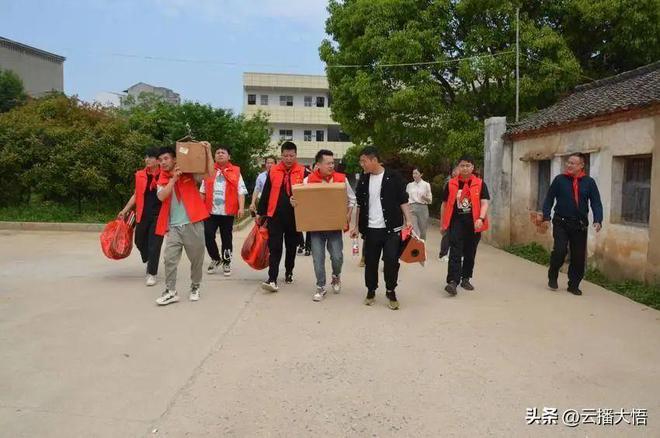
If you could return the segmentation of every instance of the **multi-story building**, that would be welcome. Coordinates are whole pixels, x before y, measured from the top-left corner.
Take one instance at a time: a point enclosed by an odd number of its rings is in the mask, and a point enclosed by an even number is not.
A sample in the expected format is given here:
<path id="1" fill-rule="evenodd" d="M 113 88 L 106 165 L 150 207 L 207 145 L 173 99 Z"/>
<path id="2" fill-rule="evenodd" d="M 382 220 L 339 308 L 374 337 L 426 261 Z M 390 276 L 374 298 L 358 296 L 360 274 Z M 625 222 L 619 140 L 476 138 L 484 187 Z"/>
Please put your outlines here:
<path id="1" fill-rule="evenodd" d="M 319 75 L 308 75 L 257 73 L 246 72 L 244 76 L 244 115 L 249 116 L 254 115 L 260 110 L 268 114 L 270 127 L 272 131 L 271 145 L 275 151 L 283 140 L 292 140 L 298 147 L 299 161 L 305 164 L 311 164 L 317 151 L 321 149 L 331 149 L 337 158 L 342 158 L 344 153 L 352 144 L 348 136 L 342 132 L 340 125 L 332 119 L 330 110 L 331 100 L 327 78 Z"/>
<path id="2" fill-rule="evenodd" d="M 52 91 L 63 92 L 63 64 L 66 58 L 49 52 L 1 37 L 0 38 L 0 69 L 13 71 L 21 78 L 26 93 L 34 97 L 38 97 Z"/>
<path id="3" fill-rule="evenodd" d="M 168 88 L 155 86 L 141 82 L 140 82 L 123 91 L 126 95 L 121 98 L 121 105 L 124 107 L 132 105 L 130 104 L 139 102 L 140 96 L 144 93 L 151 94 L 161 98 L 167 102 L 178 106 L 181 102 L 181 99 L 179 94 Z M 129 102 L 133 101 L 131 103 L 127 103 L 126 97 L 130 96 L 132 98 Z"/>

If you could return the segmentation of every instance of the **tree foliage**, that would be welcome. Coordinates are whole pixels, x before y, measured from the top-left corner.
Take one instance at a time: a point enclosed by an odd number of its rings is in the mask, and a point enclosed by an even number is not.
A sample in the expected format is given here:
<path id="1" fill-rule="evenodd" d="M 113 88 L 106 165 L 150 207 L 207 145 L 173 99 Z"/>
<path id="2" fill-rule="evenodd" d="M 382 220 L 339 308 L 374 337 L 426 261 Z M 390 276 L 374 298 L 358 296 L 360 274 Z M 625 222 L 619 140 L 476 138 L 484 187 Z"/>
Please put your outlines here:
<path id="1" fill-rule="evenodd" d="M 8 111 L 13 108 L 24 103 L 27 98 L 22 81 L 18 75 L 9 70 L 4 70 L 0 69 L 0 113 Z"/>
<path id="2" fill-rule="evenodd" d="M 605 76 L 658 59 L 658 0 L 534 0 L 525 2 L 506 0 L 330 0 L 326 30 L 329 38 L 323 41 L 319 49 L 321 58 L 327 65 L 327 74 L 333 99 L 332 114 L 356 143 L 373 143 L 382 148 L 386 158 L 407 149 L 426 154 L 429 159 L 449 160 L 467 151 L 482 155 L 482 122 L 486 117 L 506 115 L 511 119 L 515 113 L 515 66 L 516 8 L 520 5 L 520 29 L 521 113 L 529 112 L 548 106 L 578 83 L 588 80 L 587 75 Z"/>
<path id="3" fill-rule="evenodd" d="M 128 110 L 111 110 L 81 102 L 77 98 L 55 93 L 43 98 L 31 100 L 26 104 L 0 115 L 0 183 L 3 189 L 0 199 L 0 205 L 14 205 L 28 201 L 35 193 L 42 200 L 81 206 L 83 202 L 105 208 L 109 205 L 119 207 L 133 191 L 133 173 L 143 165 L 144 151 L 149 147 L 170 145 L 188 133 L 188 126 L 197 139 L 232 145 L 232 157 L 244 170 L 244 175 L 254 175 L 257 164 L 254 158 L 264 152 L 269 140 L 266 120 L 260 116 L 247 120 L 230 112 L 205 105 L 189 103 L 179 106 L 157 101 L 142 104 Z"/>

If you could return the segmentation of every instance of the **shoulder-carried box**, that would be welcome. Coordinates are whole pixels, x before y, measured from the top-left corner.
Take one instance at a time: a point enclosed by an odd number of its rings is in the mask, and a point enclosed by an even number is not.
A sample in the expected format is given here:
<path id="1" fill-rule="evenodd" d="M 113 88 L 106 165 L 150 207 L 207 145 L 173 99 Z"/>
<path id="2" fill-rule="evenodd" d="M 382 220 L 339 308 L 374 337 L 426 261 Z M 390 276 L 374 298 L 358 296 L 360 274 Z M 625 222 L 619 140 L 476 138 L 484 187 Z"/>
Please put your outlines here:
<path id="1" fill-rule="evenodd" d="M 176 142 L 176 161 L 179 168 L 183 173 L 194 173 L 199 174 L 206 173 L 207 159 L 205 146 L 198 142 Z"/>
<path id="2" fill-rule="evenodd" d="M 297 231 L 326 231 L 343 230 L 347 224 L 348 201 L 345 183 L 316 183 L 312 184 L 298 184 L 292 186 L 293 194 L 296 202 L 295 215 Z"/>

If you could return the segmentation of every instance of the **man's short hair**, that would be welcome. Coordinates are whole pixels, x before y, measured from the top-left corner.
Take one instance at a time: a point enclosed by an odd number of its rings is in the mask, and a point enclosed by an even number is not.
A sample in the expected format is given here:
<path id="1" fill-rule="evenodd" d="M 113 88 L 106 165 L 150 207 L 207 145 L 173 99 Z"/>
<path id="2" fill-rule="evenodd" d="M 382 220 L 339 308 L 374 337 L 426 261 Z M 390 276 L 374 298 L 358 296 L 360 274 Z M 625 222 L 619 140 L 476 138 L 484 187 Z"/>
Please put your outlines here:
<path id="1" fill-rule="evenodd" d="M 272 155 L 269 155 L 264 158 L 264 164 L 266 164 L 269 159 L 271 159 L 275 162 L 273 163 L 277 163 L 277 159 L 276 157 Z"/>
<path id="2" fill-rule="evenodd" d="M 297 152 L 297 148 L 296 144 L 290 141 L 285 141 L 281 146 L 281 152 L 284 152 L 285 150 Z"/>
<path id="3" fill-rule="evenodd" d="M 231 155 L 231 147 L 227 145 L 219 144 L 218 144 L 216 148 L 216 152 L 221 149 L 226 151 L 228 155 Z"/>
<path id="4" fill-rule="evenodd" d="M 587 160 L 587 156 L 583 153 L 578 152 L 574 152 L 569 155 L 568 158 L 573 157 L 577 157 L 581 159 L 583 165 L 586 165 Z"/>
<path id="5" fill-rule="evenodd" d="M 375 158 L 379 161 L 380 161 L 380 155 L 378 149 L 374 146 L 366 146 L 360 151 L 359 156 L 360 157 L 365 156 L 372 159 Z"/>
<path id="6" fill-rule="evenodd" d="M 176 150 L 171 146 L 164 146 L 159 149 L 158 153 L 158 157 L 159 157 L 165 154 L 170 154 L 172 158 L 176 158 Z"/>
<path id="7" fill-rule="evenodd" d="M 325 149 L 322 149 L 318 151 L 315 157 L 315 162 L 317 163 L 321 163 L 323 159 L 324 156 L 334 156 L 333 152 L 329 150 Z"/>
<path id="8" fill-rule="evenodd" d="M 158 158 L 159 154 L 159 149 L 155 147 L 150 147 L 146 149 L 145 154 L 144 156 L 150 158 Z"/>
<path id="9" fill-rule="evenodd" d="M 456 164 L 457 166 L 463 161 L 465 161 L 473 165 L 473 166 L 475 165 L 475 161 L 473 157 L 469 155 L 462 155 L 458 160 Z"/>

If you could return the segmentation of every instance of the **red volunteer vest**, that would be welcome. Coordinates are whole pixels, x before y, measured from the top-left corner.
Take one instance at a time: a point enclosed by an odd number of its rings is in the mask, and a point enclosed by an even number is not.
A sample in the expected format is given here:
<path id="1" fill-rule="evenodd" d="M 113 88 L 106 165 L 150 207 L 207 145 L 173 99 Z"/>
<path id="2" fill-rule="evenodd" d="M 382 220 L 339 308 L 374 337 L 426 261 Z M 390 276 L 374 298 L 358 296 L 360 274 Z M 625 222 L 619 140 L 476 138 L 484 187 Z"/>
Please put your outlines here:
<path id="1" fill-rule="evenodd" d="M 282 162 L 281 162 L 271 168 L 268 175 L 271 183 L 271 189 L 268 202 L 267 217 L 273 217 L 278 203 L 280 193 L 285 177 L 286 173 L 290 172 L 291 185 L 303 183 L 305 174 L 305 168 L 301 165 L 297 163 L 294 163 L 290 170 L 287 170 Z"/>
<path id="2" fill-rule="evenodd" d="M 448 184 L 449 192 L 449 196 L 444 210 L 442 215 L 441 228 L 444 230 L 448 230 L 449 228 L 453 212 L 456 205 L 456 200 L 459 188 L 459 177 L 451 178 Z M 480 216 L 481 191 L 483 182 L 480 178 L 473 175 L 471 178 L 466 184 L 470 184 L 470 201 L 472 205 L 472 214 L 474 223 Z M 486 231 L 489 227 L 489 222 L 487 216 L 483 222 L 483 226 L 480 230 L 475 228 L 475 232 L 481 232 Z"/>
<path id="3" fill-rule="evenodd" d="M 147 186 L 148 177 L 147 168 L 136 171 L 135 176 L 135 191 L 136 213 L 136 223 L 140 223 L 142 216 L 144 208 L 144 195 L 148 189 Z M 160 168 L 153 177 L 157 179 L 159 178 Z"/>
<path id="4" fill-rule="evenodd" d="M 216 162 L 215 167 L 216 171 L 220 171 L 225 179 L 226 183 L 225 196 L 225 214 L 231 216 L 235 216 L 238 212 L 239 207 L 238 192 L 238 188 L 240 180 L 240 167 L 234 165 L 229 162 L 226 166 L 220 167 Z M 210 215 L 213 207 L 214 186 L 217 175 L 212 178 L 204 178 L 205 192 L 205 205 Z"/>
<path id="5" fill-rule="evenodd" d="M 183 205 L 189 218 L 192 223 L 200 222 L 210 217 L 205 204 L 201 199 L 197 185 L 192 175 L 187 173 L 181 175 L 175 184 L 174 189 L 179 200 Z M 162 206 L 159 213 L 156 226 L 156 234 L 162 236 L 167 233 L 169 226 L 170 212 L 172 196 L 170 196 L 162 201 Z M 160 177 L 158 185 L 165 186 L 168 182 L 170 177 L 170 173 L 165 171 L 161 171 Z"/>

